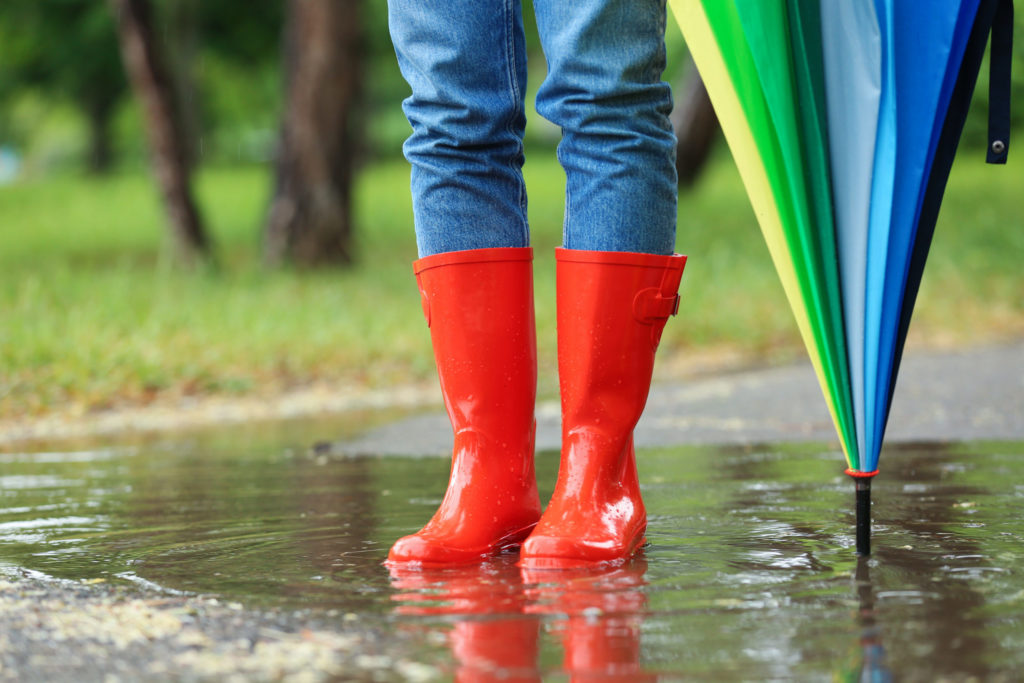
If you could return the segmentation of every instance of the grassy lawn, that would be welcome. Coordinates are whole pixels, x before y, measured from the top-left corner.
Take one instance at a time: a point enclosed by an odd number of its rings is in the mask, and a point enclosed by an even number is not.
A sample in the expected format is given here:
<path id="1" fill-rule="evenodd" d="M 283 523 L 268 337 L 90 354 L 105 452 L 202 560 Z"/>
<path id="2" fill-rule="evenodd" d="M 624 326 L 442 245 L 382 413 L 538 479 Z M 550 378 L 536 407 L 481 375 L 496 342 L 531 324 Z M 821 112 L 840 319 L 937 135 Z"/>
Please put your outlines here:
<path id="1" fill-rule="evenodd" d="M 429 343 L 409 263 L 416 258 L 405 164 L 400 162 L 371 166 L 360 175 L 358 191 L 359 264 L 346 271 L 299 272 L 263 269 L 260 259 L 260 225 L 270 187 L 265 168 L 208 169 L 200 175 L 198 191 L 224 267 L 193 273 L 170 264 L 159 203 L 149 178 L 142 174 L 100 179 L 64 178 L 0 187 L 0 419 L 62 411 L 76 412 L 204 394 L 266 394 L 314 382 L 377 387 L 420 381 L 433 375 Z M 705 358 L 724 351 L 774 359 L 802 353 L 798 335 L 735 170 L 723 152 L 695 193 L 681 197 L 678 248 L 689 256 L 680 315 L 665 331 L 662 371 L 678 372 L 688 358 Z M 1024 333 L 1024 203 L 1017 160 L 1009 168 L 985 167 L 964 153 L 951 181 L 912 331 L 913 345 L 968 344 L 1018 337 Z M 527 167 L 534 245 L 537 249 L 537 304 L 543 392 L 554 390 L 554 247 L 560 243 L 563 179 L 551 153 L 534 153 Z"/>

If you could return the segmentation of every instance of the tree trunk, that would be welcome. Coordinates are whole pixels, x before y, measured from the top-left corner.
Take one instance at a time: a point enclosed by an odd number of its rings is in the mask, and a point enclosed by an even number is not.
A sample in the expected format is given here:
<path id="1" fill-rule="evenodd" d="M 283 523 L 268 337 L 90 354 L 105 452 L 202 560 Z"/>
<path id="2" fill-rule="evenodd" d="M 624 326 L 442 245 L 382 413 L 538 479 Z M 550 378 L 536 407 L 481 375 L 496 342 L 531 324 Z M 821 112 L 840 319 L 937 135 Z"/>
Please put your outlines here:
<path id="1" fill-rule="evenodd" d="M 176 0 L 165 5 L 163 14 L 167 27 L 164 36 L 171 84 L 174 88 L 174 102 L 177 107 L 177 116 L 183 132 L 183 155 L 189 172 L 195 171 L 200 162 L 200 141 L 202 129 L 199 107 L 199 90 L 194 67 L 199 49 L 198 0 Z"/>
<path id="2" fill-rule="evenodd" d="M 277 152 L 275 189 L 269 210 L 266 229 L 265 254 L 270 263 L 289 261 L 298 265 L 344 264 L 352 261 L 351 184 L 353 173 L 355 110 L 360 70 L 359 0 L 288 0 L 284 44 L 286 100 Z"/>
<path id="3" fill-rule="evenodd" d="M 672 123 L 677 139 L 677 151 L 676 162 L 679 184 L 684 187 L 693 187 L 704 168 L 708 159 L 719 129 L 719 123 L 702 80 L 691 58 L 689 68 L 685 69 L 681 85 L 677 90 L 680 94 L 672 115 Z"/>
<path id="4" fill-rule="evenodd" d="M 189 260 L 208 257 L 211 247 L 192 194 L 187 159 L 188 146 L 180 119 L 170 72 L 158 47 L 149 0 L 109 0 L 116 16 L 123 62 L 131 85 L 141 104 L 155 173 L 169 217 L 174 240 L 181 254 Z"/>

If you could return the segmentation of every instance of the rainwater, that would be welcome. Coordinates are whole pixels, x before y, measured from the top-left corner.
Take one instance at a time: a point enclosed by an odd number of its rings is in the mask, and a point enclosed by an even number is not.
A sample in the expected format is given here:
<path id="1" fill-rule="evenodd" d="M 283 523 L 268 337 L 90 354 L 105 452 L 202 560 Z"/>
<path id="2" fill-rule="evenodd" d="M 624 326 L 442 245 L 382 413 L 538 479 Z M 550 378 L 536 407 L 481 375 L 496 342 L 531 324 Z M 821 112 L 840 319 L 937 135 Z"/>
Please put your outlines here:
<path id="1" fill-rule="evenodd" d="M 756 448 L 681 447 L 640 452 L 639 463 L 649 515 L 649 545 L 641 557 L 624 566 L 596 571 L 520 572 L 512 555 L 478 567 L 392 574 L 381 563 L 391 542 L 422 524 L 440 501 L 447 475 L 447 458 L 353 457 L 330 447 L 310 447 L 317 429 L 295 424 L 286 429 L 242 429 L 129 445 L 0 453 L 0 571 L 28 570 L 58 579 L 120 581 L 227 598 L 252 608 L 305 609 L 360 617 L 383 631 L 413 634 L 433 662 L 441 661 L 448 675 L 521 680 L 589 673 L 619 680 L 694 678 L 711 680 L 824 679 L 846 680 L 1015 678 L 1024 667 L 1024 443 L 901 446 L 887 450 L 874 489 L 874 555 L 865 561 L 853 553 L 853 490 L 838 453 L 823 445 L 780 445 Z M 557 453 L 538 455 L 542 496 L 549 496 L 557 470 Z"/>

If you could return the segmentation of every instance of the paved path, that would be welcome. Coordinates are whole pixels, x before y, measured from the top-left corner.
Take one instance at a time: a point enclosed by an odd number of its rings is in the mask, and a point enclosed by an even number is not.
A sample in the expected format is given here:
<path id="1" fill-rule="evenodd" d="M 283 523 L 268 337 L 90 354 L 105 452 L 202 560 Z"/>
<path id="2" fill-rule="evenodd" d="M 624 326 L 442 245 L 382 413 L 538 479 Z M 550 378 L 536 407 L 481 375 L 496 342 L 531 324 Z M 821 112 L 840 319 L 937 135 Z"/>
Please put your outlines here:
<path id="1" fill-rule="evenodd" d="M 57 580 L 15 570 L 9 577 L 0 572 L 0 679 L 36 681 L 65 680 L 361 680 L 432 680 L 442 676 L 443 670 L 419 660 L 422 648 L 415 631 L 327 613 L 257 610 L 207 597 L 152 592 L 149 588 Z M 833 441 L 835 436 L 811 368 L 807 364 L 751 371 L 654 387 L 645 417 L 636 433 L 637 442 L 646 446 L 697 443 L 733 443 L 806 440 Z M 889 440 L 1024 439 L 1024 344 L 1012 346 L 910 356 L 905 363 L 890 422 Z M 369 433 L 359 440 L 336 445 L 341 452 L 385 454 L 443 454 L 450 448 L 451 432 L 445 414 L 436 410 Z M 555 450 L 559 443 L 558 403 L 546 402 L 538 406 L 540 449 Z"/>
<path id="2" fill-rule="evenodd" d="M 634 435 L 639 446 L 811 441 L 834 442 L 836 435 L 809 362 L 797 365 L 749 371 L 676 383 L 654 385 L 646 412 Z M 930 352 L 909 355 L 903 362 L 886 437 L 888 442 L 923 441 L 1024 440 L 1024 341 L 1013 345 L 954 352 Z M 451 446 L 451 429 L 444 413 L 439 411 L 408 418 L 371 432 L 354 441 L 338 444 L 336 449 L 349 454 L 445 454 Z M 559 444 L 559 413 L 556 401 L 538 404 L 538 450 L 555 450 Z"/>

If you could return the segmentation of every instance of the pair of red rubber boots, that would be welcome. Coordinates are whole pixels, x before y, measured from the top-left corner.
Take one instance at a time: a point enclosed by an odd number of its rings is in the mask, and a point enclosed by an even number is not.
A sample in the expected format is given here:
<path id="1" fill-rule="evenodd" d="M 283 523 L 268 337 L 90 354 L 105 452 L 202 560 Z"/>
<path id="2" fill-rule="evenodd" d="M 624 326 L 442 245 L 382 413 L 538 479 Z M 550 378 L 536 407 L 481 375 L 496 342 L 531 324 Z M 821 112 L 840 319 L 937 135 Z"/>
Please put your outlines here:
<path id="1" fill-rule="evenodd" d="M 414 267 L 431 336 L 445 404 L 454 430 L 453 460 L 447 493 L 435 515 L 418 533 L 399 539 L 390 550 L 388 564 L 432 567 L 474 563 L 521 544 L 521 565 L 533 568 L 559 568 L 616 562 L 632 556 L 645 540 L 646 513 L 640 494 L 632 436 L 648 397 L 656 348 L 666 321 L 678 308 L 678 288 L 686 257 L 556 249 L 557 280 L 558 363 L 562 413 L 562 448 L 557 487 L 542 515 L 534 471 L 536 353 L 531 248 L 498 248 L 442 253 L 418 260 Z"/>

